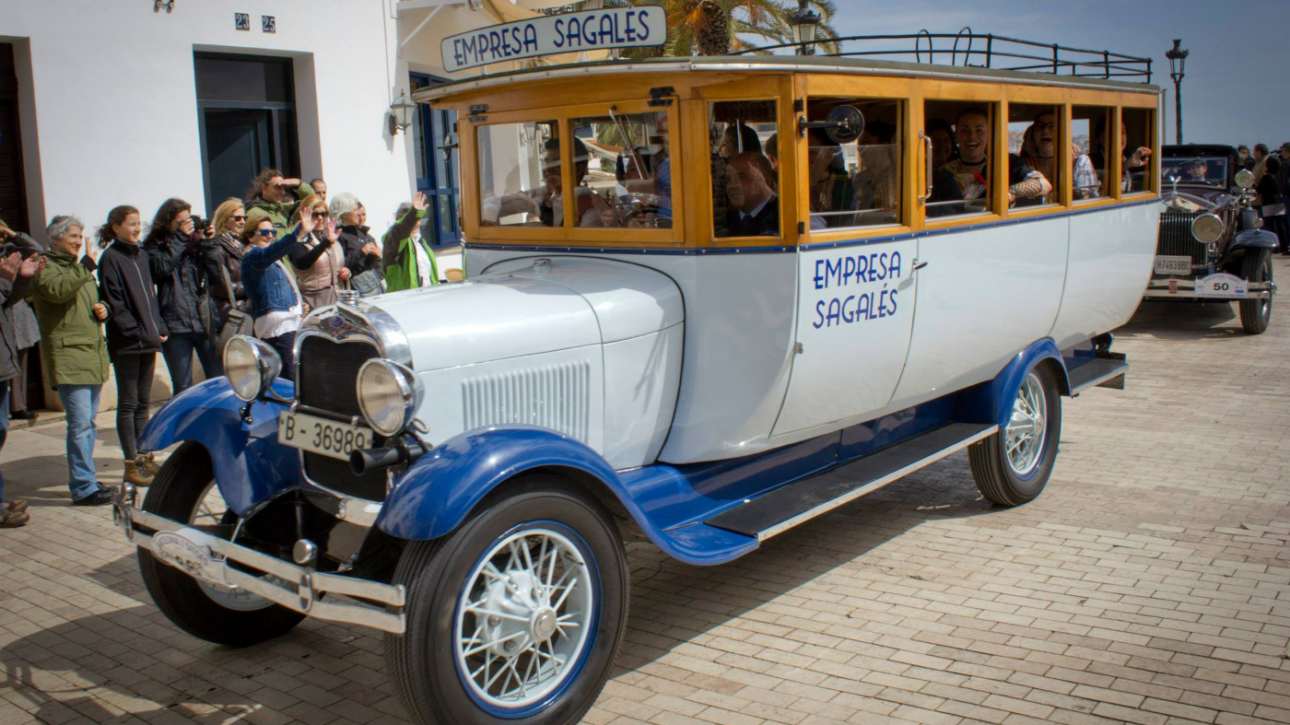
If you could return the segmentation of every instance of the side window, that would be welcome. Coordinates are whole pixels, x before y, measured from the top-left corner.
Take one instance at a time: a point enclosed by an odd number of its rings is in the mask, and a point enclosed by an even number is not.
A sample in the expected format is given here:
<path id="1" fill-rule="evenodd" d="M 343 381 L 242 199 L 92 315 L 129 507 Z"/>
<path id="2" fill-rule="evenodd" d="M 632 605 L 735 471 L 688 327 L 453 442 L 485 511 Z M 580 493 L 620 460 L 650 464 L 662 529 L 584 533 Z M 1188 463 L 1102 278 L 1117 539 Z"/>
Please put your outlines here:
<path id="1" fill-rule="evenodd" d="M 780 236 L 780 209 L 778 171 L 766 152 L 768 146 L 778 149 L 775 101 L 771 100 L 717 102 L 709 103 L 709 119 L 714 236 L 718 238 Z"/>
<path id="2" fill-rule="evenodd" d="M 1053 105 L 1029 104 L 1009 104 L 1009 184 L 1014 206 L 1044 206 L 1058 203 L 1060 185 L 1067 172 L 1060 167 L 1060 145 L 1065 142 L 1062 132 L 1061 109 Z M 1033 176 L 1036 172 L 1043 178 L 1039 181 Z"/>
<path id="3" fill-rule="evenodd" d="M 928 217 L 943 218 L 982 214 L 991 211 L 991 186 L 988 179 L 997 110 L 997 105 L 955 101 L 927 101 L 925 105 L 926 132 L 931 137 L 933 149 L 932 193 L 926 205 Z M 948 131 L 951 140 L 948 148 L 937 138 Z"/>
<path id="4" fill-rule="evenodd" d="M 571 123 L 574 145 L 577 220 L 575 227 L 670 228 L 672 224 L 671 165 L 668 144 L 668 116 L 664 113 L 618 114 L 609 108 L 605 115 L 572 119 Z"/>
<path id="5" fill-rule="evenodd" d="M 563 209 L 560 199 L 562 183 L 562 162 L 558 125 L 555 120 L 482 126 L 478 130 L 477 140 L 480 188 L 481 226 L 533 226 L 558 227 L 563 225 Z"/>
<path id="6" fill-rule="evenodd" d="M 1150 161 L 1155 135 L 1155 111 L 1151 109 L 1123 108 L 1121 114 L 1125 180 L 1124 192 L 1135 192 L 1150 191 L 1154 189 L 1154 179 L 1150 172 Z M 1222 185 L 1226 188 L 1231 183 L 1225 179 Z"/>
<path id="7" fill-rule="evenodd" d="M 1109 131 L 1113 108 L 1094 106 L 1073 106 L 1071 129 L 1073 145 L 1080 153 L 1075 156 L 1072 180 L 1074 201 L 1107 198 L 1110 194 L 1108 156 L 1106 152 L 1110 144 Z"/>
<path id="8" fill-rule="evenodd" d="M 851 228 L 894 225 L 900 221 L 901 201 L 902 145 L 898 129 L 902 128 L 901 107 L 899 101 L 856 98 L 813 98 L 808 102 L 807 119 L 812 123 L 855 119 L 860 122 L 846 127 L 808 129 L 808 185 L 810 204 L 810 227 L 812 231 L 834 228 Z"/>

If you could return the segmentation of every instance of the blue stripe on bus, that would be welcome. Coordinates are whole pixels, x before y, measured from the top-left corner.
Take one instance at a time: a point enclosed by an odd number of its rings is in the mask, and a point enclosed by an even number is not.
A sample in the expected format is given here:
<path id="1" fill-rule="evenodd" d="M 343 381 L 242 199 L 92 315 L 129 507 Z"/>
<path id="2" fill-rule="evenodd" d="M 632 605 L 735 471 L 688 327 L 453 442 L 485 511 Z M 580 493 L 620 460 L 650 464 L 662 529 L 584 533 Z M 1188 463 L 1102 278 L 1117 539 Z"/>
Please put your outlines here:
<path id="1" fill-rule="evenodd" d="M 1106 206 L 988 222 L 974 225 L 963 225 L 884 236 L 847 240 L 803 244 L 798 246 L 713 247 L 697 248 L 658 248 L 525 245 L 465 244 L 461 246 L 484 251 L 522 251 L 564 253 L 632 254 L 671 256 L 701 256 L 727 254 L 760 254 L 791 253 L 799 250 L 808 251 L 893 242 L 952 233 L 970 232 L 996 227 L 1066 218 L 1093 213 L 1105 212 L 1157 203 L 1161 201 L 1157 196 L 1145 200 Z"/>

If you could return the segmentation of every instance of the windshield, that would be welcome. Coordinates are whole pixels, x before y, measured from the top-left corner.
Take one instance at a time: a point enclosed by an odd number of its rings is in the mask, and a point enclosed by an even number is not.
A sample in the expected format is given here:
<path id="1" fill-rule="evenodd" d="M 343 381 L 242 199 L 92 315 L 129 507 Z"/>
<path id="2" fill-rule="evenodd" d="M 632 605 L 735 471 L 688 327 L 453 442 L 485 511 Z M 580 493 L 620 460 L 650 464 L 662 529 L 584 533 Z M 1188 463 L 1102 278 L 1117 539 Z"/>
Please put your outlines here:
<path id="1" fill-rule="evenodd" d="M 1228 159 L 1219 157 L 1195 157 L 1193 158 L 1168 158 L 1162 160 L 1162 179 L 1166 185 L 1174 183 L 1175 178 L 1181 184 L 1204 184 L 1226 189 L 1228 182 Z"/>

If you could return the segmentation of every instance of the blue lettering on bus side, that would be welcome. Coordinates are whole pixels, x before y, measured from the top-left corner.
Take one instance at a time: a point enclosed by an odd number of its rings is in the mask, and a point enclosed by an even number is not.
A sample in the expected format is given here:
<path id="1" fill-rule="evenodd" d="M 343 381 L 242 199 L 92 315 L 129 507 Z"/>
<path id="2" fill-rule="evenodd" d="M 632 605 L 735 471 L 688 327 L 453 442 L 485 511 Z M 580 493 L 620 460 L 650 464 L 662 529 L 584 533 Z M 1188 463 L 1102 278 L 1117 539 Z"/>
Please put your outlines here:
<path id="1" fill-rule="evenodd" d="M 882 319 L 896 315 L 898 308 L 897 298 L 899 290 L 891 286 L 893 282 L 898 282 L 903 268 L 900 252 L 874 252 L 869 254 L 856 254 L 833 259 L 816 258 L 812 282 L 817 290 L 861 284 L 881 283 L 881 289 L 864 291 L 818 300 L 815 307 L 815 320 L 810 324 L 816 329 Z"/>
<path id="2" fill-rule="evenodd" d="M 536 26 L 529 24 L 524 26 L 523 31 L 523 48 L 524 52 L 537 52 L 539 49 Z M 562 40 L 559 36 L 558 28 L 559 24 L 557 20 L 557 29 L 556 44 L 558 47 Z"/>
<path id="3" fill-rule="evenodd" d="M 623 28 L 623 36 L 626 42 L 635 42 L 637 39 L 636 31 L 633 25 L 633 21 L 637 11 L 631 10 L 624 13 Z"/>
<path id="4" fill-rule="evenodd" d="M 593 46 L 597 45 L 595 30 L 594 25 L 595 15 L 583 21 L 582 30 L 582 39 L 588 45 Z"/>
<path id="5" fill-rule="evenodd" d="M 581 25 L 578 18 L 570 18 L 567 27 L 567 37 L 569 46 L 574 48 L 575 42 L 580 47 L 582 43 L 581 30 Z"/>
<path id="6" fill-rule="evenodd" d="M 637 34 L 639 38 L 639 40 L 643 42 L 648 40 L 650 35 L 650 31 L 646 20 L 647 14 L 645 11 L 641 11 L 637 17 L 640 27 Z"/>
<path id="7" fill-rule="evenodd" d="M 556 48 L 563 48 L 565 44 L 565 40 L 564 19 L 557 18 L 554 24 L 555 32 L 555 38 L 553 43 Z"/>

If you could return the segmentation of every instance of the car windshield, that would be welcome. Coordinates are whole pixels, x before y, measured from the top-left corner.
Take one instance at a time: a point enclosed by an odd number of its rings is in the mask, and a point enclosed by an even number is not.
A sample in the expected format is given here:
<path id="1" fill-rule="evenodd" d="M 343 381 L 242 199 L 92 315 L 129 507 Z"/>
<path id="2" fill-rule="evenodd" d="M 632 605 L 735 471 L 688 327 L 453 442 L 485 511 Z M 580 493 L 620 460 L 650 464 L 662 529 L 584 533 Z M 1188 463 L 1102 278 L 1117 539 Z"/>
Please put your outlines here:
<path id="1" fill-rule="evenodd" d="M 1172 158 L 1162 159 L 1162 179 L 1166 185 L 1174 183 L 1190 184 L 1204 184 L 1222 188 L 1226 188 L 1228 181 L 1228 159 L 1219 157 L 1193 157 L 1189 158 Z"/>

